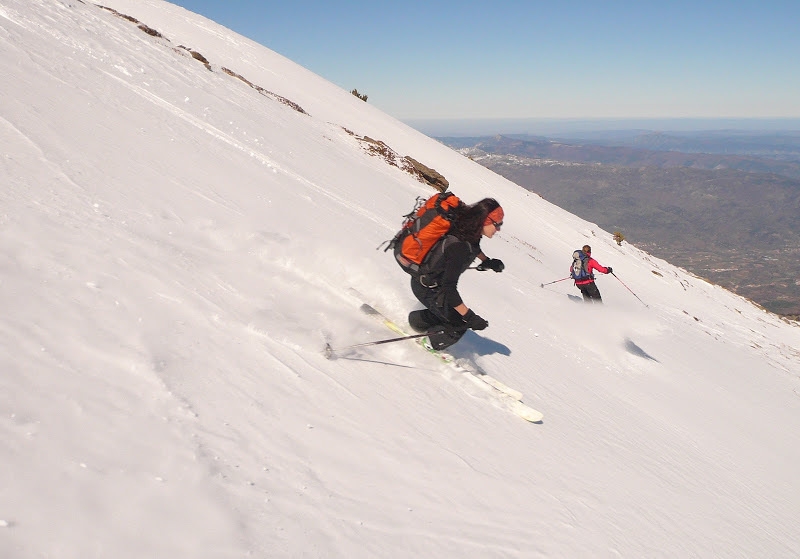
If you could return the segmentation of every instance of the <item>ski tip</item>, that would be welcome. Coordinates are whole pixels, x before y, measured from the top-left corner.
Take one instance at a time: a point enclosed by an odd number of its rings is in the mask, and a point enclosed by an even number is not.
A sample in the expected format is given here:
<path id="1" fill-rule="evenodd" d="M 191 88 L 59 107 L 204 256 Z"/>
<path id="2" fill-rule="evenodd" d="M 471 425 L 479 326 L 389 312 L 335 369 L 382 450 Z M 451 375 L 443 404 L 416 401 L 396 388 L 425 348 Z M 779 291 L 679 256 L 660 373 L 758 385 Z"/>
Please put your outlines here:
<path id="1" fill-rule="evenodd" d="M 332 347 L 331 347 L 329 343 L 326 343 L 326 345 L 323 351 L 323 353 L 326 359 L 331 359 L 334 353 L 334 351 Z"/>
<path id="2" fill-rule="evenodd" d="M 543 288 L 544 286 L 543 282 L 541 285 L 540 283 L 540 287 Z"/>
<path id="3" fill-rule="evenodd" d="M 543 420 L 544 416 L 542 413 L 532 409 L 519 413 L 522 418 L 531 423 L 538 424 L 543 424 Z"/>

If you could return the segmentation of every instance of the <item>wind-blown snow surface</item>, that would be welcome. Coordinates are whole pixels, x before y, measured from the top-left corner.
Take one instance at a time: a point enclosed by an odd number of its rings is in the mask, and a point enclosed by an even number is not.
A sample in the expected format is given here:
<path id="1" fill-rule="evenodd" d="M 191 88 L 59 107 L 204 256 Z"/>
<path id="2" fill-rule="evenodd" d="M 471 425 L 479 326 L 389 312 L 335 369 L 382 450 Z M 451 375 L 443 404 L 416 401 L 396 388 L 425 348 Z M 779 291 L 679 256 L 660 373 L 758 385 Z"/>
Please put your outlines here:
<path id="1" fill-rule="evenodd" d="M 282 557 L 797 557 L 800 553 L 800 352 L 800 328 L 626 244 L 618 248 L 608 232 L 548 204 L 263 47 L 183 9 L 158 0 L 106 0 L 103 4 L 163 34 L 161 38 L 144 33 L 131 20 L 82 0 L 0 0 L 0 294 L 3 312 L 0 321 L 0 557 Z M 460 282 L 465 301 L 492 324 L 487 330 L 469 334 L 452 350 L 525 394 L 525 401 L 546 414 L 542 424 L 525 423 L 407 341 L 347 352 L 330 362 L 320 353 L 327 338 L 337 348 L 393 335 L 361 312 L 346 291 L 353 286 L 398 321 L 416 307 L 406 277 L 378 245 L 393 234 L 416 197 L 433 190 L 364 149 L 366 135 L 441 172 L 467 203 L 492 195 L 506 208 L 505 228 L 482 248 L 508 265 L 503 274 L 467 272 Z M 587 242 L 616 275 L 598 279 L 605 306 L 584 307 L 569 281 L 540 285 L 566 276 L 571 251 Z M 279 95 L 301 106 L 305 115 L 278 101 Z M 205 56 L 211 69 L 192 57 L 187 48 Z M 223 66 L 274 96 L 222 71 Z"/>

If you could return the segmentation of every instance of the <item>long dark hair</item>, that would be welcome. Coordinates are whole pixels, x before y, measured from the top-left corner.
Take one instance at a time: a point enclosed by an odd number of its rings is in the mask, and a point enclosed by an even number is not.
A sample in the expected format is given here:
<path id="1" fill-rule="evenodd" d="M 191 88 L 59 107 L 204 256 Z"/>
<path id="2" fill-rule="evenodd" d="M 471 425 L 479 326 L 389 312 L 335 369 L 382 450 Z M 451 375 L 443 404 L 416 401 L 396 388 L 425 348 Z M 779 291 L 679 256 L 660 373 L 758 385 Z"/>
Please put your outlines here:
<path id="1" fill-rule="evenodd" d="M 494 198 L 484 198 L 478 202 L 461 208 L 450 232 L 461 240 L 476 243 L 481 239 L 484 222 L 489 214 L 501 205 Z"/>

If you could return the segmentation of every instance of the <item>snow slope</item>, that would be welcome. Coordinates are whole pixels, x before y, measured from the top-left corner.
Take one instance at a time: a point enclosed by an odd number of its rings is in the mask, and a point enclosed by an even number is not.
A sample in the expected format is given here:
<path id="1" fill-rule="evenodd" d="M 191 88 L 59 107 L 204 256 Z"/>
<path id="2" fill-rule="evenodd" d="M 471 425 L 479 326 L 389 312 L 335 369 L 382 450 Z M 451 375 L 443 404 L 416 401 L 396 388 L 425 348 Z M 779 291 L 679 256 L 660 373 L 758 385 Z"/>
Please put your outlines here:
<path id="1" fill-rule="evenodd" d="M 83 0 L 0 0 L 0 379 L 0 556 L 5 558 L 276 557 L 799 557 L 800 328 L 627 244 L 617 247 L 609 233 L 543 201 L 258 44 L 162 0 L 104 0 L 104 8 Z M 505 227 L 482 248 L 507 264 L 503 274 L 466 272 L 460 286 L 466 302 L 491 323 L 487 330 L 469 333 L 452 350 L 525 394 L 525 401 L 546 414 L 542 424 L 527 424 L 409 342 L 366 348 L 326 361 L 321 352 L 326 340 L 338 348 L 393 335 L 359 311 L 347 288 L 354 287 L 400 322 L 416 305 L 406 277 L 377 245 L 392 236 L 416 197 L 434 192 L 408 173 L 367 151 L 366 135 L 439 171 L 466 202 L 494 195 L 506 209 Z M 568 281 L 539 286 L 566 276 L 571 251 L 587 242 L 616 275 L 598 279 L 606 305 L 585 307 Z"/>

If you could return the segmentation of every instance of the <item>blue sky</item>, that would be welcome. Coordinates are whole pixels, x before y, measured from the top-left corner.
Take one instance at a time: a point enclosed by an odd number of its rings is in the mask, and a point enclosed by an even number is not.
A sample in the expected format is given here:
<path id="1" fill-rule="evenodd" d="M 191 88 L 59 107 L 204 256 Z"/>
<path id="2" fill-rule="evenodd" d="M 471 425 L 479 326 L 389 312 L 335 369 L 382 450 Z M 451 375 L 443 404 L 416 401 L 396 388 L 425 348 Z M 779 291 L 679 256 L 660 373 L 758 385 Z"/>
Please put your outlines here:
<path id="1" fill-rule="evenodd" d="M 800 117 L 800 2 L 608 1 L 427 1 L 319 1 L 171 0 L 176 4 L 201 14 L 260 43 L 347 90 L 355 88 L 369 96 L 368 102 L 399 119 L 470 118 L 753 118 Z"/>

